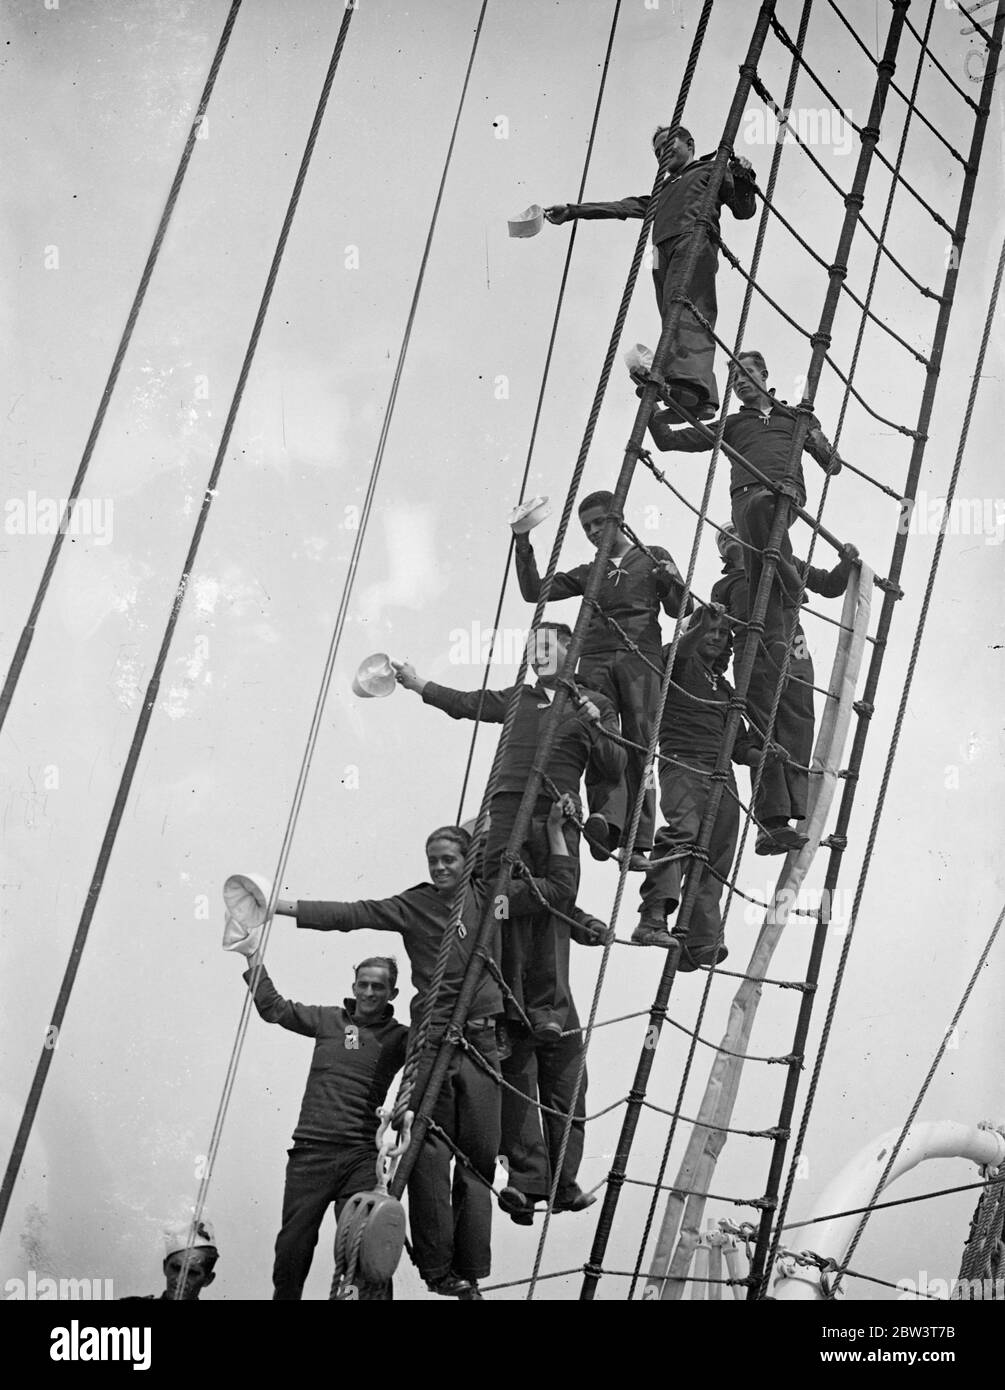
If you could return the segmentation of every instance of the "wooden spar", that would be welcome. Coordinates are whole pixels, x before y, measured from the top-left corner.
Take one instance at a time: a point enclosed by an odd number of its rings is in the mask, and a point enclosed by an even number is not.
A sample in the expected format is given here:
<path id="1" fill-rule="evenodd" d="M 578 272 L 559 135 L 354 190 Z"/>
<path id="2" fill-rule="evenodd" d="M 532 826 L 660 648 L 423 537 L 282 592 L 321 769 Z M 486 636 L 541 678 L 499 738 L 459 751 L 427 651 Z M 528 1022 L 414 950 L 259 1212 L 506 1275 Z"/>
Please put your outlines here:
<path id="1" fill-rule="evenodd" d="M 828 689 L 831 695 L 820 722 L 812 764 L 821 774 L 811 777 L 808 816 L 799 828 L 810 837 L 801 851 L 788 854 L 776 888 L 774 904 L 767 912 L 746 972 L 756 979 L 743 979 L 734 997 L 722 1045 L 732 1053 L 746 1053 L 761 995 L 760 980 L 766 975 L 792 906 L 816 853 L 836 791 L 841 758 L 847 737 L 870 617 L 873 573 L 864 563 L 854 573 L 845 598 L 838 643 Z M 743 1069 L 743 1058 L 720 1053 L 713 1061 L 704 1097 L 674 1187 L 701 1194 L 684 1199 L 676 1190 L 669 1197 L 643 1298 L 677 1299 L 682 1296 L 715 1167 L 727 1135 L 722 1127 L 730 1125 Z M 681 1239 L 674 1253 L 679 1227 Z"/>

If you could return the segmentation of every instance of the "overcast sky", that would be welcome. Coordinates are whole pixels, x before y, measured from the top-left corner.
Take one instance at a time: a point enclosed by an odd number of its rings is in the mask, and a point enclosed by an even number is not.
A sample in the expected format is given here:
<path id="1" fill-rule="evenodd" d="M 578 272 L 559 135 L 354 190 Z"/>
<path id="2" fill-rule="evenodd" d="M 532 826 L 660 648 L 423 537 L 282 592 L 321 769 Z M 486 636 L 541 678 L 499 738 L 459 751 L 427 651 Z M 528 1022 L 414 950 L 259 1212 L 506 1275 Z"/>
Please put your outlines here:
<path id="1" fill-rule="evenodd" d="M 471 41 L 478 0 L 359 1 L 0 1250 L 0 1280 L 34 1270 L 113 1279 L 118 1293 L 161 1287 L 159 1230 L 191 1209 L 245 989 L 237 962 L 221 952 L 221 884 L 234 870 L 271 873 L 277 854 L 351 548 L 346 510 L 359 502 L 376 442 Z M 490 0 L 377 496 L 285 887 L 292 897 L 386 896 L 424 879 L 425 830 L 454 819 L 470 733 L 406 693 L 361 703 L 349 690 L 355 665 L 384 649 L 442 683 L 475 688 L 480 632 L 491 626 L 569 229 L 546 227 L 536 241 L 508 240 L 505 221 L 530 203 L 575 199 L 613 6 L 605 0 Z M 328 0 L 246 0 L 90 470 L 91 534 L 68 537 L 3 736 L 3 1067 L 0 1131 L 5 1157 L 20 1117 L 342 13 Z M 18 532 L 69 488 L 226 13 L 225 0 L 8 1 L 4 52 L 4 530 L 1 536 L 5 671 L 48 554 L 51 536 Z M 845 1161 L 880 1132 L 902 1122 L 1002 903 L 1002 339 L 995 331 L 959 493 L 969 524 L 949 534 L 791 1215 L 798 1220 Z M 310 1059 L 310 1042 L 252 1020 L 206 1211 L 222 1251 L 211 1299 L 270 1297 L 272 1246 L 279 1223 L 284 1161 Z M 603 199 L 649 190 L 651 129 L 672 112 L 698 12 L 698 0 L 624 0 L 587 195 Z M 529 484 L 531 491 L 564 497 L 639 226 L 584 224 L 578 240 Z M 933 500 L 949 478 L 1004 225 L 1001 164 L 1003 108 L 994 105 L 920 489 Z M 920 1117 L 1003 1119 L 1001 949 L 980 980 Z M 910 546 L 836 904 L 839 920 L 855 885 L 935 539 L 926 526 Z M 973 1205 L 973 1193 L 875 1215 L 854 1267 L 891 1279 L 953 1276 Z M 718 0 L 686 114 L 701 153 L 720 135 L 755 15 L 749 0 Z M 283 993 L 308 1002 L 340 1002 L 353 964 L 387 939 L 298 936 L 281 918 L 267 964 Z M 830 488 L 826 522 L 887 572 L 898 504 L 847 471 Z M 853 121 L 869 111 L 873 70 L 824 3 L 810 21 L 807 56 Z M 869 327 L 856 380 L 883 416 L 914 426 L 925 372 L 884 332 Z M 786 146 L 776 202 L 829 264 L 843 205 L 804 155 Z M 778 224 L 769 225 L 760 282 L 807 330 L 816 327 L 827 277 Z M 841 451 L 894 489 L 902 485 L 911 442 L 851 402 Z M 912 274 L 941 290 L 948 237 L 902 189 L 888 239 Z M 764 352 L 779 396 L 797 400 L 810 348 L 764 301 L 755 301 L 745 340 Z M 590 1057 L 590 1111 L 626 1095 L 645 1028 L 643 1019 L 598 1032 Z M 583 489 L 613 484 L 636 407 L 619 359 L 594 440 Z M 647 474 L 631 492 L 629 520 L 686 564 L 694 517 Z M 919 123 L 912 126 L 903 172 L 951 223 L 963 173 Z M 876 281 L 876 313 L 920 351 L 928 351 L 937 309 L 885 262 Z M 649 1005 L 662 957 L 616 947 L 597 1017 L 610 1018 Z M 818 135 L 814 150 L 845 189 L 859 152 L 804 74 L 795 101 Z M 943 77 L 926 65 L 919 101 L 945 137 L 967 154 L 973 113 Z M 959 15 L 939 4 L 932 46 L 965 91 L 983 69 Z M 767 1171 L 764 1141 L 729 1139 L 713 1190 L 759 1194 Z M 734 1124 L 775 1124 L 784 1076 L 781 1068 L 748 1066 Z M 751 1045 L 760 1055 L 791 1047 L 797 995 L 766 992 Z M 589 1214 L 553 1221 L 543 1270 L 583 1263 L 596 1224 Z M 538 1235 L 495 1220 L 493 1280 L 528 1274 Z M 632 1268 L 649 1194 L 624 1190 L 608 1265 Z M 659 1104 L 674 1098 L 688 1039 L 665 1029 L 649 1092 Z M 606 1173 L 622 1109 L 589 1126 L 583 1185 Z M 651 283 L 641 275 L 621 348 L 659 336 Z M 737 144 L 765 184 L 772 148 L 753 97 Z M 843 6 L 872 52 L 882 47 L 891 7 L 881 0 Z M 611 908 L 616 874 L 585 860 L 581 905 L 602 916 Z M 974 1180 L 964 1162 L 940 1162 L 910 1176 L 896 1195 Z M 666 1127 L 642 1118 L 629 1172 L 653 1177 Z M 720 334 L 732 340 L 744 283 L 727 265 L 719 272 Z M 805 974 L 809 933 L 793 925 L 772 972 Z M 846 368 L 860 321 L 844 297 L 834 329 L 834 360 Z M 760 73 L 781 101 L 788 54 L 769 36 Z M 704 976 L 682 977 L 672 992 L 673 1017 L 693 1019 Z M 740 884 L 764 897 L 778 863 L 744 855 Z M 730 965 L 745 961 L 758 922 L 729 914 Z M 585 1016 L 600 954 L 579 950 L 573 984 Z M 717 979 L 703 1029 L 718 1037 L 736 981 Z M 702 456 L 669 461 L 677 480 L 697 502 L 705 475 Z M 815 1048 L 842 938 L 829 941 L 810 1045 Z M 825 370 L 816 404 L 833 437 L 843 390 Z M 848 282 L 861 297 L 869 286 L 873 244 L 859 235 Z M 819 683 L 830 669 L 833 629 L 807 621 Z M 757 224 L 722 217 L 725 242 L 747 262 Z M 495 741 L 481 737 L 465 814 L 474 814 Z M 890 183 L 874 166 L 864 215 L 880 226 Z M 905 114 L 891 95 L 880 149 L 895 159 Z M 325 1297 L 332 1229 L 324 1231 L 307 1297 Z M 694 581 L 706 595 L 719 568 L 706 535 Z M 904 35 L 896 80 L 909 90 L 918 46 Z M 710 1056 L 703 1048 L 684 1109 L 699 1104 Z M 511 585 L 503 618 L 512 630 L 530 613 Z M 542 1284 L 539 1298 L 575 1297 L 577 1277 Z M 426 1296 L 406 1260 L 399 1274 L 404 1297 Z M 727 469 L 720 465 L 714 509 L 728 513 Z M 749 1218 L 750 1210 L 711 1202 L 707 1215 Z M 570 565 L 589 557 L 583 536 L 570 532 Z M 797 0 L 779 0 L 781 21 L 794 33 Z M 633 879 L 620 918 L 626 936 L 635 911 Z M 619 1278 L 601 1283 L 601 1298 L 624 1296 Z M 849 1280 L 849 1298 L 887 1294 Z M 823 475 L 807 461 L 811 507 Z M 515 673 L 512 643 L 495 684 Z M 545 557 L 554 519 L 535 533 Z"/>

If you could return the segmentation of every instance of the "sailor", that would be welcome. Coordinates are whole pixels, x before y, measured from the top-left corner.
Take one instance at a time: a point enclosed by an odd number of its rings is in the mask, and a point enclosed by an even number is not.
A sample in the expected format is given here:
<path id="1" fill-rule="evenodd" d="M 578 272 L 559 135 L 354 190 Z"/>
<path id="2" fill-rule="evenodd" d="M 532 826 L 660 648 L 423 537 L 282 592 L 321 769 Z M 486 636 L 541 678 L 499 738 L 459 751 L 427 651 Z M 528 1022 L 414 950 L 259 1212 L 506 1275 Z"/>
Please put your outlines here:
<path id="1" fill-rule="evenodd" d="M 574 1001 L 570 999 L 566 1030 L 555 1041 L 539 1042 L 520 1024 L 508 1024 L 509 1052 L 502 1062 L 502 1074 L 507 1084 L 502 1093 L 502 1154 L 508 1163 L 508 1181 L 499 1194 L 499 1205 L 517 1225 L 532 1225 L 534 1204 L 548 1201 L 569 1113 L 583 1061 L 583 1035 Z M 592 1205 L 597 1198 L 579 1187 L 578 1174 L 584 1148 L 587 1076 L 584 1066 L 553 1207 L 554 1212 L 580 1212 Z M 605 923 L 584 914 L 576 927 L 569 928 L 573 941 L 585 946 L 603 946 L 613 938 L 613 931 Z"/>
<path id="2" fill-rule="evenodd" d="M 430 1291 L 467 1300 L 478 1298 L 477 1281 L 489 1275 L 491 1263 L 491 1188 L 500 1141 L 500 1088 L 490 1072 L 499 1072 L 495 1021 L 502 1011 L 502 991 L 491 968 L 483 970 L 462 1028 L 465 1046 L 455 1046 L 431 1119 L 443 1134 L 428 1132 L 408 1183 L 413 1258 Z M 434 1002 L 430 994 L 443 932 L 448 928 L 471 837 L 461 826 L 443 826 L 427 837 L 426 852 L 430 880 L 389 898 L 349 902 L 278 899 L 276 912 L 296 917 L 297 927 L 326 931 L 377 930 L 400 934 L 409 958 L 415 994 L 410 1005 L 413 1026 L 430 1005 L 428 1044 L 417 1072 L 411 1106 L 416 1109 L 439 1045 L 451 1020 L 469 961 L 476 947 L 485 906 L 485 893 L 474 880 L 462 904 L 461 922 L 465 933 L 454 932 L 442 982 Z M 552 853 L 545 876 L 532 882 L 514 878 L 509 895 L 513 913 L 527 912 L 540 894 L 548 904 L 571 899 L 575 891 L 575 862 L 570 856 Z M 489 950 L 498 970 L 500 929 L 496 924 Z M 553 827 L 562 824 L 564 810 L 557 802 L 549 815 Z M 466 1156 L 467 1164 L 457 1161 L 451 1181 L 452 1144 Z M 482 1065 L 471 1060 L 467 1048 L 480 1053 Z"/>
<path id="3" fill-rule="evenodd" d="M 686 855 L 671 858 L 696 843 L 713 785 L 711 778 L 724 732 L 732 690 L 723 678 L 731 644 L 729 621 L 720 608 L 702 607 L 693 615 L 679 643 L 660 731 L 661 808 L 665 823 L 657 832 L 652 862 L 641 888 L 640 920 L 630 939 L 636 944 L 668 947 L 672 942 L 666 918 L 677 910 L 695 861 Z M 722 942 L 721 896 L 737 844 L 739 812 L 735 782 L 729 771 L 722 793 L 707 850 L 707 869 L 698 890 L 681 948 L 677 970 L 686 972 L 721 962 L 728 953 Z M 732 761 L 752 765 L 760 754 L 742 723 L 732 752 Z"/>
<path id="4" fill-rule="evenodd" d="M 712 418 L 718 412 L 718 394 L 714 374 L 714 330 L 717 314 L 715 282 L 718 262 L 719 209 L 725 204 L 739 221 L 752 218 L 756 210 L 754 170 L 747 159 L 731 155 L 709 216 L 712 226 L 708 233 L 698 220 L 704 193 L 710 181 L 715 154 L 695 159 L 692 134 L 681 127 L 661 126 L 653 133 L 652 144 L 657 161 L 665 157 L 665 181 L 655 195 L 657 204 L 653 225 L 653 276 L 658 306 L 665 326 L 676 297 L 684 295 L 709 325 L 702 324 L 688 307 L 682 307 L 677 336 L 671 344 L 664 372 L 670 396 L 700 419 Z M 649 201 L 649 194 L 606 203 L 558 204 L 543 210 L 548 221 L 559 225 L 573 219 L 644 218 Z M 697 261 L 690 281 L 684 280 L 684 268 L 695 234 L 700 238 Z"/>
<path id="5" fill-rule="evenodd" d="M 671 554 L 659 546 L 647 547 L 657 559 L 657 564 L 619 530 L 615 536 L 607 571 L 596 599 L 600 611 L 593 613 L 577 669 L 577 678 L 586 686 L 607 696 L 618 713 L 623 738 L 648 748 L 660 691 L 661 609 L 675 619 L 681 611 L 684 584 Z M 614 782 L 603 779 L 595 762 L 586 773 L 589 815 L 583 830 L 594 858 L 606 859 L 627 834 L 639 788 L 645 781 L 645 755 L 628 749 L 625 775 Z M 528 602 L 537 603 L 542 584 L 528 534 L 515 533 L 515 565 L 522 596 Z M 579 505 L 579 519 L 589 542 L 597 548 L 614 500 L 609 490 L 589 494 Z M 636 859 L 631 867 L 645 870 L 644 856 L 652 847 L 655 824 L 655 794 L 650 788 L 645 794 L 635 842 Z M 550 602 L 584 594 L 592 566 L 585 564 L 553 576 L 548 596 Z M 603 617 L 613 618 L 640 650 L 634 653 Z M 694 606 L 689 598 L 687 612 Z"/>
<path id="6" fill-rule="evenodd" d="M 761 855 L 781 854 L 801 847 L 807 839 L 788 822 L 804 820 L 807 808 L 808 768 L 812 756 L 814 733 L 814 667 L 803 630 L 796 615 L 788 672 L 778 703 L 772 740 L 789 756 L 769 760 L 764 766 L 753 806 L 759 829 L 754 850 Z M 743 547 L 733 525 L 721 528 L 716 540 L 723 563 L 723 573 L 711 591 L 712 602 L 721 604 L 735 624 L 737 652 L 743 652 L 749 603 L 746 570 L 743 563 Z M 750 678 L 747 703 L 753 712 L 752 736 L 756 744 L 767 725 L 785 650 L 774 646 L 770 655 L 764 643 L 759 643 Z M 794 558 L 793 570 L 806 589 L 829 598 L 843 595 L 860 552 L 850 543 L 842 547 L 838 564 L 830 570 L 813 566 Z M 798 601 L 798 590 L 788 597 Z"/>
<path id="7" fill-rule="evenodd" d="M 797 464 L 794 476 L 785 478 L 798 416 L 767 387 L 768 373 L 763 355 L 756 351 L 742 352 L 732 373 L 733 388 L 743 405 L 724 419 L 722 440 L 775 484 L 791 484 L 799 507 L 806 504 L 806 486 L 801 464 Z M 779 496 L 735 459 L 731 461 L 732 522 L 742 543 L 750 602 L 754 600 L 761 572 L 762 553 L 769 540 Z M 694 452 L 711 451 L 716 426 L 672 428 L 680 419 L 671 409 L 655 412 L 649 426 L 654 442 L 661 451 Z M 782 536 L 777 570 L 779 585 L 774 586 L 765 621 L 765 641 L 785 640 L 782 606 L 793 607 L 795 601 L 784 596 L 798 591 L 799 577 L 794 568 L 791 544 L 786 530 Z M 843 465 L 839 455 L 823 433 L 815 416 L 811 416 L 803 447 L 828 475 L 836 475 Z M 789 525 L 795 519 L 787 503 Z"/>
<path id="8" fill-rule="evenodd" d="M 160 1295 L 128 1296 L 119 1301 L 145 1301 L 157 1298 L 164 1300 L 194 1301 L 199 1299 L 201 1291 L 214 1281 L 218 1254 L 213 1227 L 207 1220 L 201 1218 L 195 1222 L 182 1223 L 171 1227 L 165 1232 L 164 1240 L 165 1256 L 162 1264 L 167 1287 Z"/>
<path id="9" fill-rule="evenodd" d="M 300 1301 L 324 1216 L 333 1203 L 337 1220 L 350 1197 L 376 1188 L 378 1110 L 405 1058 L 408 1029 L 394 1018 L 393 1001 L 397 994 L 397 965 L 393 957 L 372 956 L 355 967 L 351 996 L 341 1006 L 300 1004 L 279 995 L 256 949 L 251 951 L 244 975 L 259 1014 L 265 1021 L 314 1039 L 314 1051 L 286 1169 L 281 1228 L 276 1240 L 273 1271 L 274 1301 Z M 382 1301 L 392 1297 L 390 1285 L 372 1288 L 360 1283 L 356 1294 L 361 1301 Z"/>
<path id="10" fill-rule="evenodd" d="M 490 821 L 483 858 L 483 876 L 488 890 L 496 879 L 553 701 L 572 633 L 564 624 L 542 623 L 530 634 L 530 655 L 538 682 L 523 687 L 490 807 Z M 508 1017 L 528 1017 L 539 1041 L 555 1041 L 565 1029 L 569 1006 L 569 928 L 562 921 L 538 911 L 517 912 L 511 901 L 502 943 L 503 977 L 514 998 L 506 1000 Z M 625 752 L 603 732 L 618 734 L 617 718 L 608 698 L 590 688 L 581 688 L 579 708 L 570 700 L 565 706 L 546 771 L 556 795 L 572 797 L 565 804 L 570 811 L 578 808 L 580 787 L 584 772 L 592 767 L 598 779 L 611 784 L 620 781 L 625 769 Z M 420 694 L 424 701 L 456 719 L 480 717 L 483 722 L 503 723 L 513 689 L 461 692 L 421 678 L 410 663 L 393 663 L 402 687 Z M 545 826 L 553 798 L 542 790 L 519 855 L 533 874 L 542 876 L 550 854 Z M 578 885 L 578 823 L 569 815 L 563 827 L 574 875 L 567 900 L 553 904 L 569 915 Z"/>

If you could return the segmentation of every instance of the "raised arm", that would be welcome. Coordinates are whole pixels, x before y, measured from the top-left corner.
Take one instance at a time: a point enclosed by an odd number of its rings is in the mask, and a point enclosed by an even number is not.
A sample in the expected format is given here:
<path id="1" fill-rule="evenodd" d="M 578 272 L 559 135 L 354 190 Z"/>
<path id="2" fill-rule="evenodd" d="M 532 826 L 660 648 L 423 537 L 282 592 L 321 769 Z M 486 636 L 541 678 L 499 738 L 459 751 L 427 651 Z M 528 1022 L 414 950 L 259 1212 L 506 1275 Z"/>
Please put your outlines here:
<path id="1" fill-rule="evenodd" d="M 650 419 L 648 428 L 654 443 L 660 451 L 699 452 L 711 451 L 714 441 L 714 423 L 707 431 L 694 426 L 672 428 L 679 423 L 679 418 L 671 409 L 661 411 L 655 411 Z"/>
<path id="2" fill-rule="evenodd" d="M 815 417 L 811 417 L 810 425 L 804 443 L 804 450 L 830 475 L 835 475 L 841 470 L 842 461 L 837 450 L 828 440 Z"/>
<path id="3" fill-rule="evenodd" d="M 635 196 L 612 202 L 595 202 L 576 204 L 558 204 L 544 209 L 545 218 L 556 226 L 572 220 L 627 219 L 643 219 L 651 195 L 647 195 Z"/>
<path id="4" fill-rule="evenodd" d="M 296 927 L 324 931 L 338 931 L 347 932 L 364 929 L 393 932 L 405 937 L 410 930 L 411 918 L 407 903 L 399 896 L 381 900 L 359 900 L 352 902 L 298 900 L 296 904 Z"/>
<path id="5" fill-rule="evenodd" d="M 627 765 L 627 754 L 624 748 L 607 735 L 611 733 L 620 736 L 620 727 L 617 714 L 611 702 L 603 696 L 593 692 L 577 715 L 586 725 L 590 733 L 591 747 L 589 762 L 599 778 L 606 782 L 619 782 L 623 776 Z"/>
<path id="6" fill-rule="evenodd" d="M 257 972 L 257 984 L 253 991 L 253 1001 L 259 1014 L 264 1020 L 305 1036 L 317 1037 L 321 1019 L 321 1006 L 303 1004 L 286 999 L 278 993 L 257 952 L 249 961 L 249 966 L 243 975 L 250 991 Z"/>
<path id="7" fill-rule="evenodd" d="M 674 619 L 680 616 L 684 590 L 683 577 L 671 555 L 661 547 L 652 547 L 652 552 L 659 562 L 658 569 L 658 583 L 660 590 L 660 601 L 665 612 Z M 694 608 L 694 599 L 689 594 L 688 603 L 684 613 L 690 614 Z"/>
<path id="8" fill-rule="evenodd" d="M 756 175 L 750 162 L 742 157 L 733 155 L 730 159 L 723 181 L 720 197 L 721 203 L 729 208 L 737 220 L 748 220 L 756 214 L 756 199 L 755 195 Z"/>
<path id="9" fill-rule="evenodd" d="M 849 543 L 842 547 L 838 564 L 829 570 L 812 566 L 802 562 L 798 562 L 804 574 L 804 582 L 806 589 L 826 597 L 837 597 L 842 595 L 847 588 L 853 568 L 859 557 L 858 549 Z"/>
<path id="10" fill-rule="evenodd" d="M 518 534 L 515 538 L 515 565 L 521 594 L 525 601 L 536 603 L 540 596 L 542 583 L 531 542 L 527 534 Z M 584 570 L 588 571 L 588 567 L 579 567 L 569 572 L 556 572 L 550 585 L 548 601 L 557 601 L 583 593 L 585 588 Z"/>
<path id="11" fill-rule="evenodd" d="M 546 907 L 555 907 L 561 910 L 573 904 L 578 884 L 578 859 L 570 854 L 561 825 L 571 807 L 564 798 L 553 803 L 546 826 L 550 851 L 547 872 L 544 876 L 515 873 L 511 879 L 508 895 L 509 917 L 541 915 Z"/>

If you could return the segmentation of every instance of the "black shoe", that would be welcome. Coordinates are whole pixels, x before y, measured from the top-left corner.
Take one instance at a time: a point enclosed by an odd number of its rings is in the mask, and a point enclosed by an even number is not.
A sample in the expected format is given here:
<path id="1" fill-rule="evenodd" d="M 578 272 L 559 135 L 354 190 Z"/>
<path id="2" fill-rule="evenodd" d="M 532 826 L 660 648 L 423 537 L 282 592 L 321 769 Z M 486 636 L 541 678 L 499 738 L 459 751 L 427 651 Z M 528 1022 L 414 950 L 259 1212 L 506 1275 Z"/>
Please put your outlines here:
<path id="1" fill-rule="evenodd" d="M 602 861 L 610 858 L 609 839 L 609 827 L 606 818 L 600 813 L 593 813 L 586 820 L 583 827 L 583 837 L 587 842 L 591 855 L 595 860 Z"/>
<path id="2" fill-rule="evenodd" d="M 667 404 L 676 403 L 698 419 L 712 418 L 704 412 L 711 409 L 707 393 L 698 390 L 693 383 L 675 380 L 668 380 L 661 394 Z M 712 417 L 716 413 L 712 409 Z"/>
<path id="3" fill-rule="evenodd" d="M 563 1030 L 561 1024 L 553 1020 L 534 1026 L 533 1035 L 535 1042 L 546 1044 L 553 1043 L 560 1041 L 563 1035 Z"/>
<path id="4" fill-rule="evenodd" d="M 776 828 L 760 830 L 755 843 L 755 854 L 762 856 L 782 855 L 794 850 L 799 850 L 807 843 L 809 838 L 788 825 L 783 825 Z"/>
<path id="5" fill-rule="evenodd" d="M 633 851 L 630 857 L 628 865 L 628 872 L 634 872 L 647 873 L 651 867 L 650 861 L 647 857 L 646 852 L 640 851 Z M 612 855 L 611 857 L 616 859 L 618 863 L 623 863 L 624 849 L 618 851 L 616 856 Z"/>
<path id="6" fill-rule="evenodd" d="M 713 964 L 713 951 L 707 947 L 695 955 L 685 944 L 682 948 L 678 968 L 678 973 L 690 973 L 702 968 L 711 968 Z M 715 952 L 714 964 L 718 965 L 727 959 L 729 952 L 725 946 L 719 946 Z"/>
<path id="7" fill-rule="evenodd" d="M 556 1200 L 553 1209 L 554 1213 L 567 1212 L 580 1212 L 587 1209 L 598 1201 L 595 1193 L 586 1193 L 577 1187 L 572 1196 Z"/>
<path id="8" fill-rule="evenodd" d="M 457 1295 L 460 1301 L 484 1301 L 483 1296 L 479 1290 L 476 1281 L 470 1281 L 468 1289 L 464 1292 L 462 1292 Z"/>
<path id="9" fill-rule="evenodd" d="M 477 1293 L 476 1286 L 452 1272 L 435 1281 L 426 1281 L 427 1290 L 435 1294 L 446 1297 L 469 1297 L 473 1291 Z"/>
<path id="10" fill-rule="evenodd" d="M 648 920 L 642 919 L 632 932 L 631 943 L 640 946 L 655 946 L 667 948 L 672 944 L 672 938 L 665 921 Z"/>
<path id="11" fill-rule="evenodd" d="M 515 1224 L 523 1226 L 531 1226 L 533 1222 L 533 1205 L 521 1191 L 511 1186 L 507 1186 L 500 1191 L 497 1199 L 500 1209 L 508 1215 Z"/>

